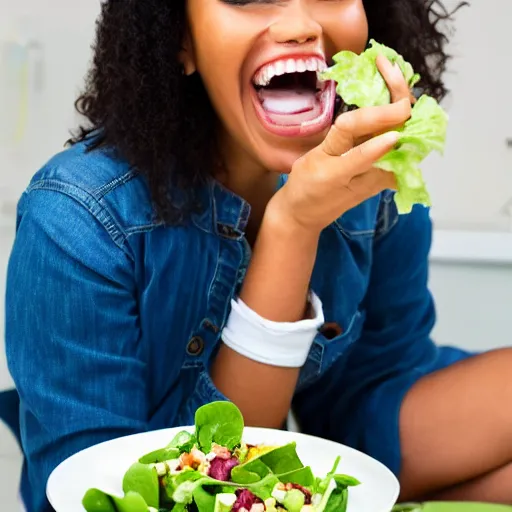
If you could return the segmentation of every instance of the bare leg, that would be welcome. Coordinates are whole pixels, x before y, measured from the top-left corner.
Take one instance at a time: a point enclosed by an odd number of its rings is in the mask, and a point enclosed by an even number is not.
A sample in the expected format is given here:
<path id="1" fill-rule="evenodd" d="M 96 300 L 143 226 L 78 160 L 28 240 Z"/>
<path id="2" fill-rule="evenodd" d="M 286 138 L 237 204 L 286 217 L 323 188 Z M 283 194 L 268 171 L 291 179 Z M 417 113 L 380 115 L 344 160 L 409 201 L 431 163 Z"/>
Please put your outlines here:
<path id="1" fill-rule="evenodd" d="M 443 501 L 475 501 L 500 503 L 505 504 L 512 504 L 512 463 L 474 480 L 463 483 L 434 495 L 429 497 L 428 500 Z"/>
<path id="2" fill-rule="evenodd" d="M 402 487 L 401 501 L 410 501 L 453 488 L 452 495 L 460 499 L 463 490 L 472 495 L 466 499 L 501 502 L 509 500 L 510 479 L 500 475 L 511 475 L 508 467 L 512 460 L 512 349 L 503 349 L 477 356 L 425 377 L 418 382 L 407 395 L 402 406 L 400 421 L 400 431 L 402 454 L 402 470 L 400 479 Z M 486 477 L 493 486 L 484 491 L 482 483 Z"/>

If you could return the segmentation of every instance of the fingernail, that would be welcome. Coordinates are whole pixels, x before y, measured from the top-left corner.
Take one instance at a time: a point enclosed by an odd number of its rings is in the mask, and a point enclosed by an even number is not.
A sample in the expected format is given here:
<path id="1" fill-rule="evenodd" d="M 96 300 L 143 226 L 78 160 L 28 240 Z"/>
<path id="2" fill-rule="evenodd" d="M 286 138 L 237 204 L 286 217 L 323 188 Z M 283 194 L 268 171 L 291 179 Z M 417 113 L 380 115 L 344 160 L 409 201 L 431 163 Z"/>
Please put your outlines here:
<path id="1" fill-rule="evenodd" d="M 386 142 L 390 144 L 396 144 L 399 140 L 400 136 L 399 132 L 393 131 L 389 131 L 391 132 L 387 132 L 382 136 L 384 137 Z"/>
<path id="2" fill-rule="evenodd" d="M 395 64 L 393 66 L 394 72 L 398 75 L 402 77 L 403 77 L 403 74 L 401 69 L 398 63 L 396 61 Z"/>

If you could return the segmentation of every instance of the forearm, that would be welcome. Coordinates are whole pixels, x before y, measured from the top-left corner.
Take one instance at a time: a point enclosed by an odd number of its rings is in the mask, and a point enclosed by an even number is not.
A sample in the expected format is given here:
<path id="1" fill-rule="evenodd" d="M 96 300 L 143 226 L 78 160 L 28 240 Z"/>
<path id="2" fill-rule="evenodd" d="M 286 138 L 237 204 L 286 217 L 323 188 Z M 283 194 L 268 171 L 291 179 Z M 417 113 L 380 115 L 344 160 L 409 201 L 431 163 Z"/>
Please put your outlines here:
<path id="1" fill-rule="evenodd" d="M 240 295 L 240 299 L 251 309 L 261 317 L 276 322 L 298 322 L 306 316 L 309 284 L 316 256 L 318 241 L 318 235 L 307 233 L 282 220 L 278 213 L 269 210 L 262 224 Z M 212 377 L 217 387 L 242 410 L 247 424 L 277 428 L 281 427 L 286 418 L 297 381 L 300 368 L 291 368 L 262 364 L 240 354 L 223 344 L 212 368 Z"/>
<path id="2" fill-rule="evenodd" d="M 262 224 L 240 295 L 241 300 L 262 317 L 277 322 L 295 322 L 304 318 L 309 286 L 317 251 L 319 234 L 302 229 L 284 221 L 279 213 L 269 209 Z"/>

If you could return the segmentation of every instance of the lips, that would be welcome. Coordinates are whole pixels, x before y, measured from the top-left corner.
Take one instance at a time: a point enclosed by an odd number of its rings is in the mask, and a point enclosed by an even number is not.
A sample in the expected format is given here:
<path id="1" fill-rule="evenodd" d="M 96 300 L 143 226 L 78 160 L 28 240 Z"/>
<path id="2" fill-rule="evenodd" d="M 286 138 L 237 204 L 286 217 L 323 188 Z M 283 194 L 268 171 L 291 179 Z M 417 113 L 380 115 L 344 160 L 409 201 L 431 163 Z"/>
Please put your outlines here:
<path id="1" fill-rule="evenodd" d="M 318 80 L 318 73 L 326 69 L 326 64 L 324 59 L 317 56 L 298 56 L 296 57 L 284 57 L 268 63 L 259 68 L 254 75 L 252 82 L 252 99 L 257 117 L 265 130 L 276 135 L 285 136 L 309 136 L 323 131 L 330 126 L 334 112 L 335 98 L 335 83 Z"/>

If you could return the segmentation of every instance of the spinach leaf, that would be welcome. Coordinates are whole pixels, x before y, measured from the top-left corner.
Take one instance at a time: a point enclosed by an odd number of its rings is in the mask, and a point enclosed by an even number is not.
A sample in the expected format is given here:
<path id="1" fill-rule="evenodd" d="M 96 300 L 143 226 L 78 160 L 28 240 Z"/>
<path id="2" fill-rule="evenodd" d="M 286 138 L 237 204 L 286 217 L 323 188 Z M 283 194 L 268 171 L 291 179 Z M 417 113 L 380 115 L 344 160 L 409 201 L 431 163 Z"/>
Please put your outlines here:
<path id="1" fill-rule="evenodd" d="M 178 449 L 180 453 L 184 452 L 189 453 L 197 442 L 196 437 L 192 434 L 187 431 L 182 431 L 177 434 L 169 444 L 167 448 L 172 449 L 170 448 Z"/>
<path id="2" fill-rule="evenodd" d="M 196 436 L 200 449 L 206 453 L 211 452 L 211 447 L 213 442 L 232 450 L 241 443 L 244 426 L 243 418 L 241 412 L 233 403 L 226 401 L 218 401 L 203 406 L 198 409 L 195 414 Z"/>
<path id="3" fill-rule="evenodd" d="M 173 497 L 177 491 L 182 485 L 187 484 L 183 489 L 189 489 L 191 483 L 204 478 L 210 478 L 208 477 L 204 477 L 200 472 L 193 470 L 187 470 L 175 475 L 167 475 L 162 479 L 165 494 L 168 499 L 177 502 L 189 503 L 195 489 L 193 486 L 190 490 L 190 497 L 183 501 L 177 500 Z"/>
<path id="4" fill-rule="evenodd" d="M 315 492 L 317 493 L 324 494 L 327 490 L 330 483 L 333 478 L 342 457 L 338 456 L 335 461 L 331 470 L 323 479 L 317 479 Z"/>
<path id="5" fill-rule="evenodd" d="M 340 474 L 336 474 L 332 476 L 338 487 L 352 487 L 357 486 L 361 484 L 361 482 L 354 477 L 348 475 Z"/>
<path id="6" fill-rule="evenodd" d="M 361 484 L 357 479 L 351 476 L 335 473 L 340 461 L 340 457 L 338 457 L 335 462 L 333 467 L 323 480 L 317 483 L 317 487 L 316 491 L 323 494 L 322 499 L 317 508 L 317 512 L 346 512 L 348 501 L 348 488 Z"/>
<path id="7" fill-rule="evenodd" d="M 275 485 L 280 482 L 276 475 L 269 474 L 257 482 L 242 485 L 231 482 L 220 481 L 203 475 L 196 471 L 191 470 L 175 476 L 168 476 L 163 479 L 167 494 L 171 497 L 174 502 L 188 504 L 192 502 L 199 488 L 204 487 L 218 488 L 219 492 L 226 493 L 231 489 L 235 490 L 241 487 L 248 489 L 255 495 L 263 500 L 270 498 Z M 202 493 L 201 498 L 206 498 Z"/>
<path id="8" fill-rule="evenodd" d="M 119 497 L 111 495 L 97 489 L 93 488 L 87 491 L 82 501 L 83 506 L 87 512 L 148 512 L 148 505 L 142 496 L 136 492 L 130 491 L 126 493 L 124 497 Z M 158 508 L 158 502 L 157 504 L 155 508 Z"/>
<path id="9" fill-rule="evenodd" d="M 87 512 L 116 512 L 113 502 L 111 497 L 102 491 L 95 488 L 90 488 L 85 494 L 82 500 L 82 504 Z"/>
<path id="10" fill-rule="evenodd" d="M 180 454 L 185 452 L 189 453 L 196 442 L 195 436 L 186 431 L 180 431 L 166 447 L 151 452 L 139 458 L 138 462 L 144 464 L 150 464 L 159 463 L 179 458 Z"/>
<path id="11" fill-rule="evenodd" d="M 131 492 L 136 493 L 142 497 L 147 505 L 155 508 L 159 508 L 159 485 L 157 473 L 155 469 L 147 465 L 137 462 L 130 467 L 125 474 L 123 480 L 123 491 L 127 494 Z"/>
<path id="12" fill-rule="evenodd" d="M 193 493 L 193 500 L 198 508 L 198 512 L 214 512 L 216 496 L 210 493 L 201 486 L 195 489 Z"/>
<path id="13" fill-rule="evenodd" d="M 122 498 L 120 498 L 113 496 L 113 499 L 115 503 L 117 512 L 147 512 L 149 506 L 141 495 L 135 492 L 130 491 Z M 158 508 L 158 503 L 157 505 L 155 508 Z"/>
<path id="14" fill-rule="evenodd" d="M 296 443 L 293 442 L 263 454 L 260 458 L 263 463 L 275 474 L 281 474 L 296 470 L 305 467 L 298 456 L 296 450 Z"/>
<path id="15" fill-rule="evenodd" d="M 323 512 L 346 512 L 347 508 L 348 500 L 348 488 L 335 488 L 332 492 L 327 502 Z"/>
<path id="16" fill-rule="evenodd" d="M 231 472 L 231 479 L 232 481 L 243 485 L 258 482 L 272 471 L 270 469 L 260 458 L 257 458 L 233 468 Z"/>
<path id="17" fill-rule="evenodd" d="M 231 478 L 233 482 L 244 484 L 255 482 L 264 477 L 269 473 L 273 473 L 277 475 L 284 474 L 303 468 L 304 466 L 297 454 L 296 449 L 296 443 L 293 442 L 286 445 L 272 449 L 238 466 L 234 467 L 231 473 Z"/>
<path id="18" fill-rule="evenodd" d="M 298 484 L 305 487 L 313 487 L 315 483 L 315 478 L 312 472 L 310 466 L 291 471 L 287 473 L 277 475 L 278 479 L 283 483 L 291 483 Z"/>
<path id="19" fill-rule="evenodd" d="M 275 487 L 279 482 L 279 480 L 277 476 L 270 473 L 258 482 L 257 482 L 243 486 L 246 488 L 259 498 L 264 501 L 270 498 Z"/>
<path id="20" fill-rule="evenodd" d="M 180 450 L 176 448 L 170 448 L 166 447 L 149 453 L 139 458 L 138 462 L 142 464 L 148 464 L 159 463 L 170 460 L 177 459 L 180 455 Z"/>

